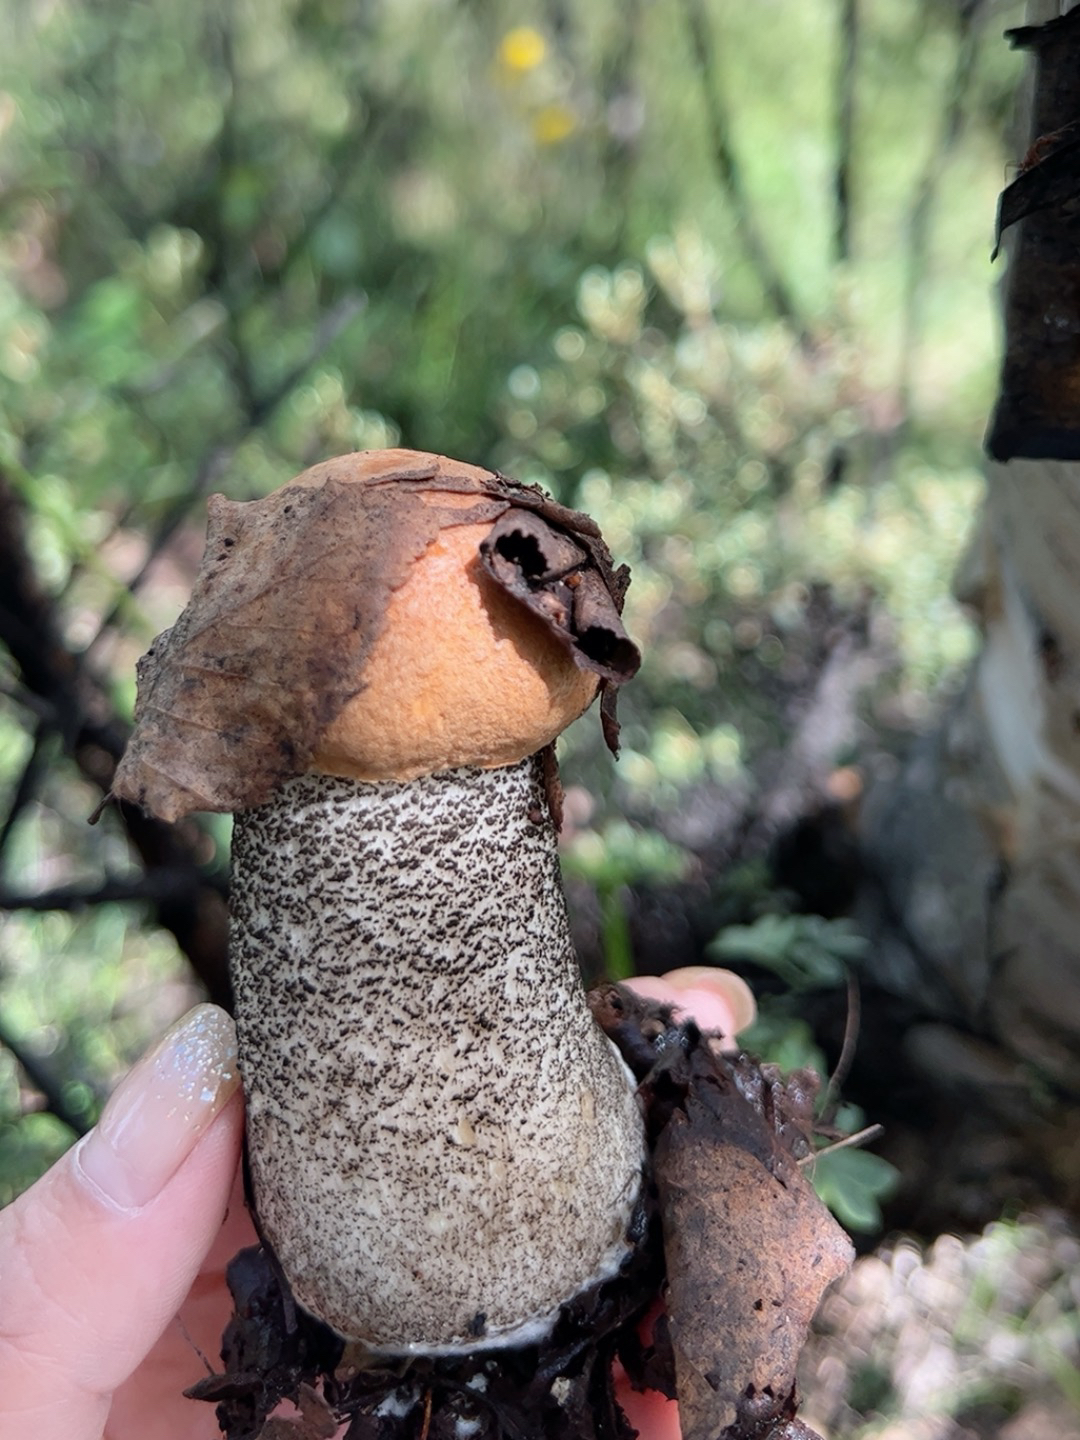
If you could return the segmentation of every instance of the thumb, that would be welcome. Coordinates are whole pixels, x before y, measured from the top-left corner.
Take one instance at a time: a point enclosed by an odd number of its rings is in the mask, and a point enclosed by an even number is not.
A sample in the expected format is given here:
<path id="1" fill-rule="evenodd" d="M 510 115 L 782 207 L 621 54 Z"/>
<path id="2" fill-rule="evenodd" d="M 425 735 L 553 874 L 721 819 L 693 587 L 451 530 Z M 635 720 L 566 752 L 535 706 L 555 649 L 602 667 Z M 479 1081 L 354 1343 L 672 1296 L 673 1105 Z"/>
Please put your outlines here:
<path id="1" fill-rule="evenodd" d="M 224 1011 L 205 1004 L 191 1011 L 137 1064 L 112 1095 L 98 1125 L 29 1190 L 0 1214 L 0 1440 L 101 1440 L 113 1392 L 151 1348 L 183 1300 L 222 1220 L 238 1158 L 242 1122 L 234 1024 Z"/>

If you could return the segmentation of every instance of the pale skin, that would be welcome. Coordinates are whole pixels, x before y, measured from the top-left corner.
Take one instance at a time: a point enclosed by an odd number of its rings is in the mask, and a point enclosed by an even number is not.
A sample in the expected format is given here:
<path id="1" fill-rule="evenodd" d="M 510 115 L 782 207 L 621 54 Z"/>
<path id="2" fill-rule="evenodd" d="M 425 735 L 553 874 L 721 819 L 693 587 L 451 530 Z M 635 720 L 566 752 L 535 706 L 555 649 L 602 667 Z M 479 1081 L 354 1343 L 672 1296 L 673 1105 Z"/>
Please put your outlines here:
<path id="1" fill-rule="evenodd" d="M 179 1022 L 118 1086 L 97 1128 L 0 1215 L 0 1440 L 218 1440 L 213 1406 L 184 1399 L 182 1391 L 206 1373 L 199 1351 L 214 1363 L 231 1305 L 223 1269 L 236 1251 L 256 1239 L 243 1203 L 238 1171 L 243 1122 L 232 1023 L 222 1011 L 202 1005 Z M 644 993 L 677 1003 L 701 1025 L 730 1035 L 747 1022 L 751 1002 L 742 982 L 719 971 L 695 971 L 636 982 Z M 645 1440 L 678 1440 L 677 1407 L 657 1395 L 636 1396 L 627 1389 L 620 1399 Z"/>

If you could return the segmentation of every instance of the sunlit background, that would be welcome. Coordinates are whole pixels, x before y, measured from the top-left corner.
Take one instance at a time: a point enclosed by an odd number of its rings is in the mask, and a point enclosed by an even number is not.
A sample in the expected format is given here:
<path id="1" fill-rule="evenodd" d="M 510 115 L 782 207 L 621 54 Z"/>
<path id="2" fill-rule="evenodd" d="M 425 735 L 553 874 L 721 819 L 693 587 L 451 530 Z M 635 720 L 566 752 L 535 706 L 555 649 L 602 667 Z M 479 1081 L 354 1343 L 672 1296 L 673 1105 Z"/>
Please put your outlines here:
<path id="1" fill-rule="evenodd" d="M 0 0 L 0 476 L 24 504 L 29 549 L 60 633 L 109 721 L 130 718 L 136 658 L 180 610 L 200 555 L 206 494 L 257 497 L 327 454 L 400 443 L 498 467 L 592 513 L 633 574 L 626 619 L 647 660 L 622 701 L 623 754 L 613 768 L 589 716 L 564 743 L 567 874 L 586 971 L 662 970 L 717 934 L 713 955 L 758 965 L 793 986 L 841 979 L 860 942 L 827 907 L 806 918 L 765 865 L 777 837 L 817 795 L 848 804 L 959 685 L 976 641 L 949 588 L 981 495 L 980 445 L 996 382 L 998 321 L 990 254 L 996 197 L 1019 150 L 1012 121 L 1020 64 L 999 37 L 1019 7 L 959 0 L 515 0 Z M 153 925 L 153 880 L 134 860 L 116 815 L 85 825 L 102 792 L 70 757 L 65 722 L 29 687 L 0 660 L 0 1057 L 0 1205 L 62 1151 L 146 1041 L 202 993 L 171 933 Z M 887 1177 L 867 1171 L 833 1179 L 840 1213 L 872 1233 Z M 795 1064 L 816 1056 L 815 1039 L 780 1008 L 758 1037 Z M 190 831 L 206 876 L 224 888 L 229 823 L 217 817 Z"/>
<path id="2" fill-rule="evenodd" d="M 205 493 L 258 496 L 330 452 L 400 443 L 497 466 L 593 513 L 634 575 L 627 620 L 648 658 L 623 704 L 624 755 L 613 770 L 590 724 L 566 744 L 570 871 L 600 890 L 614 967 L 628 965 L 624 886 L 689 873 L 777 781 L 790 731 L 837 643 L 849 645 L 856 696 L 816 764 L 841 768 L 859 752 L 861 727 L 898 732 L 920 723 L 971 652 L 972 634 L 948 587 L 979 492 L 979 444 L 994 385 L 996 318 L 989 250 L 996 192 L 1005 176 L 1017 62 L 998 37 L 1010 10 L 893 0 L 848 4 L 728 3 L 455 4 L 444 1 L 202 4 L 5 0 L 0 58 L 0 466 L 26 505 L 32 554 L 68 641 L 122 716 L 131 713 L 135 658 L 181 608 L 200 551 Z M 145 1039 L 191 998 L 191 980 L 170 938 L 148 927 L 145 906 L 101 903 L 80 910 L 10 911 L 0 949 L 2 1024 L 62 1081 L 69 1104 L 84 1118 Z M 63 739 L 9 677 L 0 712 L 0 754 L 11 806 L 0 852 L 3 889 L 16 899 L 132 875 L 126 843 L 109 817 L 93 832 L 84 824 L 99 795 L 63 756 Z M 25 1180 L 70 1137 L 20 1089 L 11 1057 L 0 1049 L 0 1197 Z M 221 867 L 227 825 L 206 825 L 205 862 Z"/>

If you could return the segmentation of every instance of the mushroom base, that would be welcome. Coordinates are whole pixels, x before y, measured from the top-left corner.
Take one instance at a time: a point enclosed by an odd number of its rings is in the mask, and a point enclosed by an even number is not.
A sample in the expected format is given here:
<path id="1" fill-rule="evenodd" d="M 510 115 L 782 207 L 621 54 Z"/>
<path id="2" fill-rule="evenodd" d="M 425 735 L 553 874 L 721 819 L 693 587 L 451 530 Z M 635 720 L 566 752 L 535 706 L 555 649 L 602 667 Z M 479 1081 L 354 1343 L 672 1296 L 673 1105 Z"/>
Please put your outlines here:
<path id="1" fill-rule="evenodd" d="M 549 1331 L 561 1304 L 616 1271 L 627 1253 L 626 1231 L 640 1184 L 645 1138 L 631 1076 L 588 1012 L 569 935 L 555 845 L 538 763 L 534 759 L 497 770 L 461 769 L 403 784 L 364 784 L 318 774 L 293 780 L 267 805 L 238 816 L 234 838 L 232 963 L 248 1119 L 248 1152 L 258 1222 L 300 1304 L 338 1333 L 383 1353 L 435 1354 L 536 1341 Z"/>
<path id="2" fill-rule="evenodd" d="M 624 1440 L 674 1421 L 662 1398 L 677 1398 L 684 1435 L 729 1440 L 820 1440 L 797 1416 L 796 1362 L 815 1305 L 851 1259 L 851 1246 L 799 1170 L 796 1156 L 809 1154 L 811 1117 L 804 1074 L 790 1090 L 746 1055 L 730 1060 L 691 1022 L 676 1024 L 671 1009 L 609 985 L 589 995 L 592 1012 L 638 1078 L 649 1138 L 649 1178 L 635 1207 L 626 1258 L 618 1273 L 562 1306 L 552 1330 L 539 1344 L 486 1352 L 382 1361 L 296 1310 L 266 1249 L 241 1251 L 227 1270 L 237 1309 L 222 1338 L 223 1373 L 202 1378 L 186 1394 L 215 1403 L 225 1440 L 278 1440 L 285 1432 L 330 1437 L 346 1424 L 348 1440 Z"/>
<path id="3" fill-rule="evenodd" d="M 204 1378 L 185 1393 L 217 1405 L 218 1421 L 226 1440 L 268 1440 L 284 1424 L 300 1423 L 303 1434 L 330 1435 L 348 1422 L 348 1440 L 413 1440 L 421 1433 L 433 1440 L 498 1440 L 511 1434 L 527 1440 L 609 1440 L 612 1435 L 630 1436 L 624 1421 L 614 1422 L 620 1406 L 613 1360 L 617 1357 L 636 1387 L 652 1386 L 674 1395 L 674 1360 L 665 1325 L 658 1325 L 654 1343 L 645 1347 L 637 1336 L 641 1318 L 658 1301 L 664 1274 L 662 1238 L 651 1192 L 640 1197 L 632 1218 L 623 1267 L 615 1277 L 591 1286 L 562 1308 L 552 1331 L 541 1343 L 388 1362 L 341 1338 L 292 1307 L 277 1268 L 265 1248 L 242 1250 L 228 1266 L 227 1278 L 237 1305 L 221 1342 L 225 1373 Z M 300 1411 L 300 1422 L 274 1418 L 282 1401 Z"/>

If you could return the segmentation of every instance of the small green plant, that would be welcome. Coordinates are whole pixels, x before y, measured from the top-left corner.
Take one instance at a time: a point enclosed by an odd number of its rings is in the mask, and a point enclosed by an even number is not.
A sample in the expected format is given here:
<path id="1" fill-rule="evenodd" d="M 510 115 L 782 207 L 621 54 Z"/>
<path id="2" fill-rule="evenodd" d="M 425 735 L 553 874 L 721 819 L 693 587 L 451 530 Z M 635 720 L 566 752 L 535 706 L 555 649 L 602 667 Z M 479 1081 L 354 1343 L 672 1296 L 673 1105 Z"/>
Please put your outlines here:
<path id="1" fill-rule="evenodd" d="M 688 854 L 656 831 L 643 829 L 623 820 L 611 820 L 601 830 L 581 830 L 563 851 L 562 860 L 566 874 L 589 882 L 596 893 L 600 912 L 601 932 L 606 972 L 612 980 L 628 979 L 635 972 L 625 900 L 627 886 L 642 882 L 669 883 L 683 878 L 691 861 Z"/>
<path id="2" fill-rule="evenodd" d="M 850 921 L 769 912 L 750 925 L 725 927 L 711 944 L 708 952 L 716 960 L 750 962 L 776 975 L 787 986 L 784 995 L 763 997 L 759 1019 L 739 1037 L 745 1048 L 786 1073 L 802 1068 L 813 1069 L 822 1079 L 820 1107 L 832 1107 L 827 1062 L 806 1020 L 791 1013 L 793 997 L 815 990 L 845 990 L 850 970 L 864 958 L 868 942 Z M 843 1105 L 829 1118 L 829 1135 L 819 1138 L 819 1151 L 808 1160 L 809 1173 L 818 1194 L 847 1229 L 871 1234 L 882 1227 L 881 1203 L 895 1188 L 899 1177 L 895 1167 L 881 1157 L 843 1141 L 865 1129 L 866 1117 L 857 1106 Z"/>
<path id="3" fill-rule="evenodd" d="M 881 1203 L 893 1193 L 899 1180 L 899 1172 L 888 1160 L 854 1144 L 844 1145 L 842 1137 L 857 1136 L 865 1127 L 865 1116 L 858 1106 L 844 1106 L 837 1118 L 834 1128 L 841 1132 L 841 1139 L 829 1143 L 809 1161 L 809 1173 L 817 1194 L 848 1230 L 866 1234 L 878 1233 L 883 1223 Z"/>

